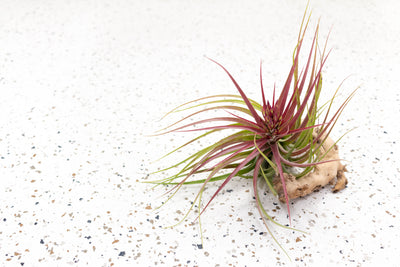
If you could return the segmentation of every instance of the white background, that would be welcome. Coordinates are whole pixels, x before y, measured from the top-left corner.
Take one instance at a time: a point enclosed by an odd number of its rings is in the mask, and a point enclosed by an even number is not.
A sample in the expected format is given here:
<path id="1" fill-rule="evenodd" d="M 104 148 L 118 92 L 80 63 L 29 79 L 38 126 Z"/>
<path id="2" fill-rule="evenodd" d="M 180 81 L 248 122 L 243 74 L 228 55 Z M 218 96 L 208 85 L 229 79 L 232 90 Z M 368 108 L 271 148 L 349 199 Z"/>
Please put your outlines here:
<path id="1" fill-rule="evenodd" d="M 399 130 L 400 39 L 399 6 L 398 1 L 312 1 L 313 14 L 307 41 L 311 38 L 317 20 L 321 17 L 321 39 L 333 25 L 329 46 L 333 49 L 324 71 L 323 98 L 328 99 L 344 78 L 351 74 L 344 84 L 337 104 L 360 84 L 360 90 L 343 114 L 331 137 L 336 138 L 357 126 L 339 144 L 341 157 L 347 160 L 349 184 L 344 191 L 333 195 L 327 187 L 308 197 L 292 201 L 291 208 L 294 227 L 311 233 L 307 235 L 271 226 L 275 235 L 291 256 L 291 263 L 266 232 L 257 212 L 250 181 L 233 179 L 211 205 L 202 218 L 204 245 L 201 250 L 198 223 L 191 225 L 194 215 L 176 228 L 162 228 L 176 222 L 189 207 L 198 186 L 187 186 L 159 211 L 154 210 L 166 197 L 160 197 L 167 189 L 160 187 L 154 189 L 138 181 L 164 178 L 166 174 L 147 175 L 210 143 L 198 143 L 174 156 L 155 163 L 151 162 L 190 138 L 191 134 L 173 134 L 156 137 L 145 136 L 178 119 L 181 115 L 157 121 L 165 112 L 186 101 L 209 95 L 236 92 L 226 75 L 202 55 L 216 59 L 228 68 L 248 95 L 260 101 L 258 69 L 261 58 L 264 63 L 264 86 L 270 93 L 274 83 L 281 88 L 290 66 L 300 22 L 306 5 L 306 1 L 0 1 L 0 262 L 5 266 L 276 266 L 284 265 L 327 266 L 396 266 L 399 261 Z M 263 200 L 270 214 L 284 224 L 288 223 L 285 205 L 273 205 L 277 200 L 268 193 Z M 218 186 L 209 185 L 205 200 Z"/>

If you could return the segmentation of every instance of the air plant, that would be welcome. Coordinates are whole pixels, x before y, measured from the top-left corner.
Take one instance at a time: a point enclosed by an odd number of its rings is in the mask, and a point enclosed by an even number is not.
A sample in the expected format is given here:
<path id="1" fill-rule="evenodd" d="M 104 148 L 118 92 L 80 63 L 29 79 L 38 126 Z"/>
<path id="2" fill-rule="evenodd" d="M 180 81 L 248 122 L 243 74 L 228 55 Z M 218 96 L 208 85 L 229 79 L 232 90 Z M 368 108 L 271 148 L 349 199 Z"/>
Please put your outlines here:
<path id="1" fill-rule="evenodd" d="M 235 132 L 202 149 L 170 167 L 161 171 L 177 167 L 181 167 L 177 174 L 151 183 L 174 186 L 168 191 L 171 195 L 168 200 L 184 185 L 193 184 L 202 184 L 184 220 L 197 202 L 199 209 L 198 218 L 233 177 L 238 176 L 244 178 L 253 179 L 253 188 L 257 207 L 265 225 L 271 234 L 266 222 L 266 218 L 279 225 L 288 228 L 276 222 L 266 213 L 259 196 L 258 179 L 263 178 L 274 195 L 280 194 L 282 202 L 286 202 L 289 219 L 291 223 L 289 200 L 295 197 L 290 195 L 287 190 L 288 183 L 294 180 L 294 182 L 314 176 L 318 166 L 336 166 L 330 172 L 330 180 L 316 186 L 323 186 L 332 180 L 339 171 L 344 171 L 344 167 L 339 161 L 336 144 L 328 136 L 344 108 L 353 96 L 354 91 L 330 117 L 331 107 L 338 90 L 334 94 L 330 101 L 319 107 L 318 102 L 322 88 L 322 70 L 330 51 L 326 51 L 327 39 L 321 53 L 318 43 L 318 34 L 319 24 L 317 25 L 305 67 L 299 72 L 299 56 L 310 17 L 303 16 L 296 47 L 293 54 L 293 63 L 283 87 L 278 97 L 274 85 L 272 101 L 265 98 L 262 74 L 262 64 L 260 64 L 261 104 L 247 97 L 244 91 L 225 67 L 212 59 L 209 59 L 220 67 L 229 77 L 240 95 L 214 95 L 188 102 L 174 109 L 167 114 L 208 105 L 201 110 L 191 113 L 182 119 L 162 130 L 162 134 L 173 132 L 205 131 L 205 132 L 166 155 L 173 153 L 205 137 L 221 131 L 235 130 Z M 205 206 L 201 208 L 201 199 L 207 183 L 223 180 Z M 217 110 L 227 111 L 227 116 L 210 117 L 180 126 L 182 122 L 199 114 Z M 206 124 L 211 122 L 217 122 L 221 125 L 195 128 L 190 127 Z M 329 156 L 332 151 L 336 151 L 334 156 Z M 195 180 L 190 179 L 198 176 L 202 177 Z"/>

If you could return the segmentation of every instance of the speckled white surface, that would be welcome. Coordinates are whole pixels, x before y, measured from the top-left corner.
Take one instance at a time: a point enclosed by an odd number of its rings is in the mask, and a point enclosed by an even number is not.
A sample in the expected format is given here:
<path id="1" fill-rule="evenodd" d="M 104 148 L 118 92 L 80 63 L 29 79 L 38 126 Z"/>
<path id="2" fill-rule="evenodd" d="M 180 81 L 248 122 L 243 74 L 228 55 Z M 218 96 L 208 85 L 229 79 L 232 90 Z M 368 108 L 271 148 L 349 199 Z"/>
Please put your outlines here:
<path id="1" fill-rule="evenodd" d="M 400 258 L 399 193 L 399 126 L 400 42 L 399 5 L 397 1 L 313 1 L 312 26 L 321 16 L 321 34 L 325 37 L 329 27 L 334 25 L 329 46 L 334 48 L 325 70 L 325 95 L 327 99 L 346 76 L 353 74 L 344 84 L 342 99 L 361 83 L 361 89 L 346 110 L 333 133 L 334 138 L 355 127 L 340 143 L 340 155 L 348 161 L 348 188 L 335 195 L 326 188 L 310 196 L 292 202 L 293 226 L 311 233 L 306 235 L 273 227 L 274 233 L 293 259 L 291 263 L 266 233 L 257 213 L 250 182 L 237 179 L 230 182 L 202 218 L 204 246 L 201 250 L 198 224 L 192 225 L 190 220 L 172 229 L 163 229 L 186 211 L 198 187 L 187 187 L 159 212 L 153 210 L 164 199 L 159 197 L 166 189 L 150 190 L 149 186 L 137 181 L 161 178 L 148 173 L 173 163 L 174 157 L 155 163 L 150 162 L 189 138 L 189 135 L 172 134 L 160 137 L 144 137 L 172 121 L 156 121 L 169 109 L 191 99 L 218 93 L 236 93 L 223 71 L 202 57 L 207 55 L 221 62 L 228 68 L 251 97 L 259 100 L 258 63 L 263 58 L 265 86 L 270 89 L 275 81 L 280 88 L 287 73 L 305 3 L 287 0 L 281 1 L 0 1 L 0 258 L 1 266 L 278 266 L 397 266 Z M 267 194 L 264 199 L 269 211 L 280 222 L 287 223 L 286 209 Z M 196 144 L 188 153 L 205 144 Z M 209 195 L 217 187 L 208 186 Z"/>

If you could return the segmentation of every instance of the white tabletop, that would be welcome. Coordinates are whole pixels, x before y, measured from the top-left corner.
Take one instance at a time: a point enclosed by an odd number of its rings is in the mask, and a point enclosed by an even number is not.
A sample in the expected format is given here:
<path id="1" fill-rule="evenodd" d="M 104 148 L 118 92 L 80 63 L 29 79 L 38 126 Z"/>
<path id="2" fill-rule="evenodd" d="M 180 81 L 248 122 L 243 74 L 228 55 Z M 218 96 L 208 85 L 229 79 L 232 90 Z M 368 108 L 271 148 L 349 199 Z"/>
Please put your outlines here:
<path id="1" fill-rule="evenodd" d="M 221 69 L 202 56 L 207 55 L 227 67 L 250 97 L 260 101 L 258 69 L 261 58 L 264 63 L 264 85 L 269 94 L 275 83 L 281 89 L 288 72 L 306 1 L 119 1 L 0 1 L 0 261 L 6 266 L 276 266 L 284 265 L 323 266 L 399 266 L 399 168 L 400 56 L 399 3 L 394 1 L 311 1 L 313 13 L 306 43 L 310 41 L 317 19 L 321 18 L 321 41 L 333 25 L 328 47 L 333 48 L 324 71 L 323 99 L 328 99 L 344 78 L 351 74 L 344 84 L 337 105 L 357 86 L 362 85 L 356 96 L 345 110 L 331 135 L 334 139 L 353 128 L 339 143 L 340 154 L 347 164 L 349 184 L 345 190 L 333 195 L 327 187 L 314 194 L 291 202 L 292 226 L 308 232 L 309 236 L 270 225 L 276 237 L 291 257 L 291 263 L 266 232 L 257 212 L 251 181 L 235 178 L 220 193 L 202 217 L 203 243 L 202 249 L 198 223 L 190 224 L 197 215 L 191 214 L 186 221 L 174 228 L 163 229 L 183 216 L 200 186 L 186 186 L 160 210 L 154 210 L 165 198 L 166 187 L 154 188 L 139 181 L 164 178 L 169 173 L 147 176 L 210 143 L 200 142 L 175 155 L 157 162 L 152 162 L 194 135 L 177 133 L 154 137 L 145 136 L 180 118 L 180 114 L 158 121 L 165 112 L 186 101 L 214 94 L 236 94 L 235 88 Z M 261 196 L 269 213 L 284 225 L 288 223 L 286 207 L 269 194 Z M 217 184 L 209 184 L 204 200 L 217 189 Z"/>

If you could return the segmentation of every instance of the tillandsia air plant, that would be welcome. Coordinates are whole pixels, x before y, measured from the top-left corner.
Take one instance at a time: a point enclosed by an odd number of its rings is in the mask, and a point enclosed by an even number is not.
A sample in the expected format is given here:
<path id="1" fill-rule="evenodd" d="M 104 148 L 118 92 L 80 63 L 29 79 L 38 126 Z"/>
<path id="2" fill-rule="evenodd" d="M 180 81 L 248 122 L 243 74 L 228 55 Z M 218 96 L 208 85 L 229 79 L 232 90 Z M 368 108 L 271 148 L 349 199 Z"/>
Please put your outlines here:
<path id="1" fill-rule="evenodd" d="M 271 193 L 278 196 L 281 202 L 286 202 L 290 223 L 291 218 L 288 200 L 306 195 L 327 184 L 332 184 L 337 176 L 334 192 L 342 190 L 348 181 L 344 175 L 345 166 L 340 163 L 337 144 L 328 136 L 343 110 L 353 96 L 354 91 L 333 113 L 330 109 L 340 87 L 335 91 L 331 99 L 319 108 L 318 103 L 322 88 L 322 70 L 330 51 L 326 51 L 327 38 L 322 52 L 318 44 L 319 23 L 315 31 L 305 66 L 299 72 L 299 57 L 310 18 L 306 13 L 302 20 L 297 43 L 293 55 L 293 63 L 279 96 L 275 94 L 275 85 L 272 91 L 273 99 L 266 99 L 263 85 L 262 64 L 260 66 L 261 104 L 247 97 L 244 91 L 225 67 L 212 59 L 229 77 L 239 95 L 213 95 L 185 103 L 166 114 L 202 107 L 204 108 L 192 113 L 171 125 L 161 130 L 163 134 L 174 132 L 205 131 L 204 133 L 167 154 L 168 155 L 184 148 L 188 145 L 221 131 L 234 130 L 235 132 L 202 149 L 170 167 L 159 172 L 174 168 L 181 168 L 176 174 L 167 178 L 150 182 L 156 184 L 171 185 L 169 200 L 183 185 L 194 184 L 202 184 L 191 207 L 182 221 L 186 218 L 197 202 L 199 210 L 198 218 L 233 177 L 252 179 L 257 208 L 268 231 L 276 241 L 267 225 L 267 219 L 281 226 L 289 228 L 274 221 L 267 213 L 260 201 L 258 179 L 264 179 Z M 210 117 L 180 126 L 182 122 L 199 114 L 222 109 L 228 116 Z M 201 197 L 208 183 L 223 180 L 205 206 L 201 206 Z M 218 126 L 191 127 L 218 121 Z M 192 177 L 201 177 L 194 181 Z"/>

